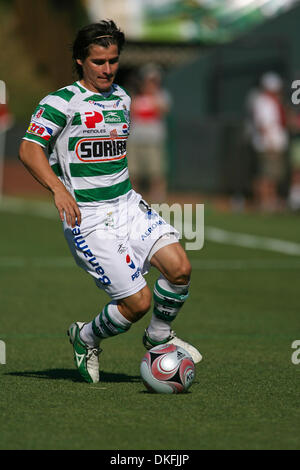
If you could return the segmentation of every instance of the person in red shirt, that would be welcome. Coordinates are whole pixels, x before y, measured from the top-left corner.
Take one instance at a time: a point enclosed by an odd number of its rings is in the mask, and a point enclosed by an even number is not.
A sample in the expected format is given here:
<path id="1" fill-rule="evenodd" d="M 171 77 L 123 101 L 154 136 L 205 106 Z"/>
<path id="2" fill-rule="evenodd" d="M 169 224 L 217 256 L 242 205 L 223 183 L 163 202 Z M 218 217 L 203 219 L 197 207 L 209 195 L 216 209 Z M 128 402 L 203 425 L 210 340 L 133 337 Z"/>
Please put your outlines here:
<path id="1" fill-rule="evenodd" d="M 167 166 L 166 163 L 166 143 L 167 131 L 165 119 L 170 109 L 171 103 L 170 94 L 161 86 L 161 73 L 158 67 L 151 65 L 147 65 L 141 72 L 141 85 L 138 93 L 132 97 L 131 112 L 131 130 L 128 144 L 130 157 L 129 162 L 129 167 L 133 183 L 137 191 L 142 190 L 142 184 L 145 179 L 149 187 L 149 200 L 152 202 L 160 202 L 165 200 L 167 188 L 166 177 Z"/>

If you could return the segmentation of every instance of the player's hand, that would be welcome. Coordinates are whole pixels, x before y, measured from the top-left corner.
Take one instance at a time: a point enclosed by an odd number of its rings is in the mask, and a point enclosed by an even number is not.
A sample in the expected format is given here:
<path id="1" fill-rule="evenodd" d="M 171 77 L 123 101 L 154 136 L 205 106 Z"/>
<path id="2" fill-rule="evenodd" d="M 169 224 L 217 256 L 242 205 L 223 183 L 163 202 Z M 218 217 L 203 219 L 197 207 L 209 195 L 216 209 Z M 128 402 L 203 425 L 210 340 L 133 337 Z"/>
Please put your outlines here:
<path id="1" fill-rule="evenodd" d="M 59 189 L 53 192 L 54 198 L 54 202 L 56 206 L 59 213 L 60 218 L 63 222 L 66 217 L 66 221 L 73 229 L 77 223 L 79 226 L 81 223 L 81 213 L 77 204 L 73 197 L 64 187 L 60 187 Z"/>

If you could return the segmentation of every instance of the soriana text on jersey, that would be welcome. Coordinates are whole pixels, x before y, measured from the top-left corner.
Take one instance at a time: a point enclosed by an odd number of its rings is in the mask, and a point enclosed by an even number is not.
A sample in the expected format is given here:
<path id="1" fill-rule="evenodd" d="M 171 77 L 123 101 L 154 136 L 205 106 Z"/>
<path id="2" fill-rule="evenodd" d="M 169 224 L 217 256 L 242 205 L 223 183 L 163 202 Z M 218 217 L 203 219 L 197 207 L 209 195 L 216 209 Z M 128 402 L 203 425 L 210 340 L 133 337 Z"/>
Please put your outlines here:
<path id="1" fill-rule="evenodd" d="M 92 138 L 82 139 L 78 141 L 76 145 L 75 152 L 77 156 L 80 161 L 89 162 L 99 162 L 115 160 L 124 158 L 126 155 L 126 139 L 119 137 L 113 139 L 105 137 L 101 138 Z"/>

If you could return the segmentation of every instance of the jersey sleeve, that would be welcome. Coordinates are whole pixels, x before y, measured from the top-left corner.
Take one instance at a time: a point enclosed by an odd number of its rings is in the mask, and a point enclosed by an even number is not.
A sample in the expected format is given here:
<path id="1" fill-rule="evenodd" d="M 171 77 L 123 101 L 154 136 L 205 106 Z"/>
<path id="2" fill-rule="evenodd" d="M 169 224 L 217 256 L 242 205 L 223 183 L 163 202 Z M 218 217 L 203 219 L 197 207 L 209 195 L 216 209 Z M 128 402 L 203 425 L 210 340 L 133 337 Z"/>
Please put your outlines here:
<path id="1" fill-rule="evenodd" d="M 37 143 L 43 147 L 47 147 L 50 142 L 58 135 L 65 126 L 67 121 L 66 107 L 62 101 L 57 99 L 57 97 L 52 94 L 43 99 L 36 108 L 31 118 L 29 126 L 23 139 Z"/>

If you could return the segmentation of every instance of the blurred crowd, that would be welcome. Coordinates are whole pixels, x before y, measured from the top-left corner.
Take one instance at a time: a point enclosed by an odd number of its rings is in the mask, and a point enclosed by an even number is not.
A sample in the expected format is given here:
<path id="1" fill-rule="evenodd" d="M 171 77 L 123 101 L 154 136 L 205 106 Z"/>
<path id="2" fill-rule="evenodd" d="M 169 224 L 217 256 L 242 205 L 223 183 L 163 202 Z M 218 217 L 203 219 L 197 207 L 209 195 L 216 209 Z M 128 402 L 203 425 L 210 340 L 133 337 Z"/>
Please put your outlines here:
<path id="1" fill-rule="evenodd" d="M 246 99 L 246 137 L 252 160 L 251 187 L 254 207 L 264 212 L 277 212 L 287 209 L 300 210 L 300 115 L 286 102 L 284 94 L 284 83 L 282 79 L 276 72 L 266 72 L 260 79 L 259 86 L 251 90 Z"/>
<path id="2" fill-rule="evenodd" d="M 273 71 L 269 71 L 260 77 L 258 86 L 250 90 L 245 101 L 245 138 L 248 163 L 245 156 L 241 154 L 241 165 L 245 165 L 244 173 L 248 179 L 247 185 L 250 190 L 250 204 L 255 210 L 274 213 L 289 210 L 300 211 L 300 113 L 295 106 L 291 106 L 285 95 L 285 85 L 281 76 Z M 164 202 L 167 196 L 168 182 L 168 161 L 166 147 L 168 132 L 166 117 L 172 110 L 172 102 L 169 92 L 162 86 L 162 71 L 156 64 L 150 64 L 140 69 L 136 76 L 137 80 L 132 88 L 131 129 L 128 145 L 128 164 L 134 187 L 138 191 L 147 191 L 148 197 L 151 202 Z"/>
<path id="3" fill-rule="evenodd" d="M 257 86 L 249 90 L 245 100 L 245 112 L 243 146 L 239 154 L 239 162 L 246 184 L 241 183 L 240 187 L 247 186 L 247 195 L 241 193 L 242 204 L 232 204 L 232 208 L 242 210 L 245 206 L 245 200 L 250 201 L 250 207 L 263 212 L 277 213 L 287 210 L 300 211 L 300 106 L 293 106 L 290 99 L 286 97 L 286 85 L 282 77 L 271 70 L 261 76 Z M 133 186 L 138 192 L 145 193 L 150 203 L 160 203 L 167 201 L 169 165 L 173 158 L 167 151 L 168 133 L 167 117 L 172 111 L 172 99 L 170 93 L 163 85 L 163 71 L 157 64 L 149 64 L 134 72 L 135 81 L 129 86 L 132 99 L 130 137 L 128 141 L 128 164 Z M 5 133 L 12 126 L 13 117 L 7 105 L 2 103 L 0 107 L 0 158 L 4 155 Z"/>

